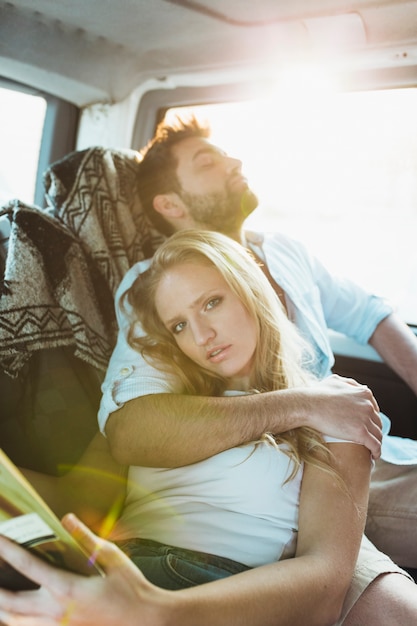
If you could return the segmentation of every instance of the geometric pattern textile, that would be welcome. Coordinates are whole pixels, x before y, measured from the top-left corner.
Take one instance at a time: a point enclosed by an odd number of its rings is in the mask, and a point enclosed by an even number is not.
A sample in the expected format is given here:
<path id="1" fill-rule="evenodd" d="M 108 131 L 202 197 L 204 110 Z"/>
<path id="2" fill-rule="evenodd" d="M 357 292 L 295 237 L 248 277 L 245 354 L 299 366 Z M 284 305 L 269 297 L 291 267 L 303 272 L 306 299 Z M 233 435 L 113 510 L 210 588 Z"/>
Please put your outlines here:
<path id="1" fill-rule="evenodd" d="M 0 215 L 8 217 L 10 229 L 4 272 L 0 285 L 0 368 L 14 378 L 34 351 L 72 345 L 75 355 L 99 370 L 105 371 L 116 337 L 113 295 L 106 283 L 90 263 L 79 241 L 69 229 L 42 209 L 13 200 L 0 210 Z"/>
<path id="2" fill-rule="evenodd" d="M 104 279 L 113 295 L 127 270 L 136 262 L 151 257 L 165 238 L 149 223 L 142 209 L 137 189 L 137 172 L 141 154 L 133 150 L 125 149 L 118 150 L 101 147 L 93 147 L 88 149 L 71 153 L 61 160 L 51 165 L 44 175 L 44 181 L 48 211 L 58 219 L 75 235 L 100 274 Z"/>

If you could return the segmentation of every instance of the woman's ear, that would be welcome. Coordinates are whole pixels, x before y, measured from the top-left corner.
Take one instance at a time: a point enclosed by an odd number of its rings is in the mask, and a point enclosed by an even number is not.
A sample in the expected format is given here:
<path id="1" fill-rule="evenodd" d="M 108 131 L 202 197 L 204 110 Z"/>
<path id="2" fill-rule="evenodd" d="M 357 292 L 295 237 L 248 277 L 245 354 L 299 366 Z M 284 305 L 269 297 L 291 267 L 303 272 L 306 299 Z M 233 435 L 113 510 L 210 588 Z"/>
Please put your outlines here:
<path id="1" fill-rule="evenodd" d="M 184 216 L 185 207 L 178 195 L 175 193 L 169 193 L 167 194 L 159 194 L 154 197 L 153 204 L 155 211 L 159 213 L 167 219 L 172 218 L 180 218 Z"/>

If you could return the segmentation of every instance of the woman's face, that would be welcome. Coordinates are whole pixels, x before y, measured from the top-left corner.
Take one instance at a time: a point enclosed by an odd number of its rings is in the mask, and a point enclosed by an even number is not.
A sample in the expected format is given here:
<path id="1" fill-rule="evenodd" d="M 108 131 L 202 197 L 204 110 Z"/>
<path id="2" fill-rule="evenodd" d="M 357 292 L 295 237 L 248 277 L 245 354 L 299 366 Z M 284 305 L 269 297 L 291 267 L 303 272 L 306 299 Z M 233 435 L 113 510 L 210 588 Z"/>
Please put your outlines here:
<path id="1" fill-rule="evenodd" d="M 183 263 L 172 268 L 164 274 L 157 288 L 155 302 L 157 311 L 161 320 L 170 333 L 172 333 L 179 348 L 197 364 L 216 373 L 229 380 L 229 388 L 243 390 L 249 388 L 249 377 L 252 369 L 257 341 L 257 330 L 255 322 L 241 302 L 215 267 L 197 263 Z"/>

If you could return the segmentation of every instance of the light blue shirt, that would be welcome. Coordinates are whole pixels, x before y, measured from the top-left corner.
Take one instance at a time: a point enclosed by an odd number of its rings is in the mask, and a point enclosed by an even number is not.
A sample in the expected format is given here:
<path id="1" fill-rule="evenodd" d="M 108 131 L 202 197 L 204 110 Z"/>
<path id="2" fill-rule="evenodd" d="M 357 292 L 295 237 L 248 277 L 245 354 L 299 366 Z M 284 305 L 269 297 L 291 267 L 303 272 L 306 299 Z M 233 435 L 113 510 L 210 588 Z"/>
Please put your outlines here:
<path id="1" fill-rule="evenodd" d="M 263 235 L 247 232 L 246 237 L 247 243 L 266 263 L 273 278 L 285 292 L 288 312 L 290 317 L 313 348 L 316 356 L 315 373 L 321 378 L 330 375 L 334 360 L 328 334 L 328 328 L 342 333 L 362 344 L 367 344 L 378 324 L 394 310 L 383 298 L 367 292 L 351 281 L 330 274 L 317 258 L 311 256 L 302 244 L 282 234 Z M 127 272 L 116 293 L 116 312 L 120 329 L 117 344 L 111 358 L 102 388 L 103 395 L 98 415 L 99 425 L 103 433 L 108 416 L 130 400 L 143 395 L 162 393 L 174 393 L 179 391 L 176 382 L 146 363 L 142 357 L 128 345 L 125 334 L 129 323 L 127 316 L 119 307 L 120 297 L 132 284 L 138 275 L 149 267 L 150 260 L 136 264 Z M 384 439 L 381 458 L 391 463 L 402 464 L 417 464 L 417 442 L 387 435 Z M 383 415 L 384 433 L 389 433 L 390 421 Z"/>

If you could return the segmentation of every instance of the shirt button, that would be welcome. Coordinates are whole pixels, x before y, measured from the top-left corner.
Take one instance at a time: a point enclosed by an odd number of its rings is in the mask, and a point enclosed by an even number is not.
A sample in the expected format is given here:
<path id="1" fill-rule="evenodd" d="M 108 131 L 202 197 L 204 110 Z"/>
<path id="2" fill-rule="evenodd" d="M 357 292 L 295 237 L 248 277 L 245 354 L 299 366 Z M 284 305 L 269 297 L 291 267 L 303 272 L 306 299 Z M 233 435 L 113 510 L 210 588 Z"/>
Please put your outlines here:
<path id="1" fill-rule="evenodd" d="M 124 377 L 128 376 L 131 373 L 132 369 L 131 367 L 124 367 L 120 370 L 119 374 L 123 377 Z"/>

